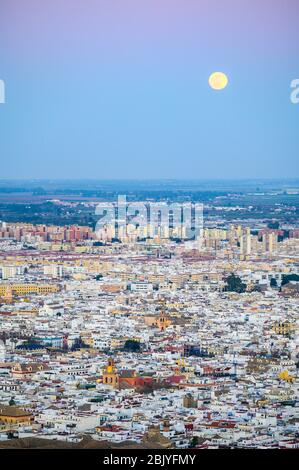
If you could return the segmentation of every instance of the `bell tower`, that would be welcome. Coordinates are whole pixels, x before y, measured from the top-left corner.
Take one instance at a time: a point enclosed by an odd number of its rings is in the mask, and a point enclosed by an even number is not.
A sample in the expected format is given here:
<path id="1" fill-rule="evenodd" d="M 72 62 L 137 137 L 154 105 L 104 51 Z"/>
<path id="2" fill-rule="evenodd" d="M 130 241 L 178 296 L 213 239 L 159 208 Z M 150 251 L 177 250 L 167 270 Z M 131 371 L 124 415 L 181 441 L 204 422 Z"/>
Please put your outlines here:
<path id="1" fill-rule="evenodd" d="M 103 384 L 109 385 L 113 387 L 114 388 L 118 388 L 119 386 L 119 376 L 115 369 L 115 366 L 113 358 L 109 358 L 108 363 L 104 370 L 103 377 Z"/>

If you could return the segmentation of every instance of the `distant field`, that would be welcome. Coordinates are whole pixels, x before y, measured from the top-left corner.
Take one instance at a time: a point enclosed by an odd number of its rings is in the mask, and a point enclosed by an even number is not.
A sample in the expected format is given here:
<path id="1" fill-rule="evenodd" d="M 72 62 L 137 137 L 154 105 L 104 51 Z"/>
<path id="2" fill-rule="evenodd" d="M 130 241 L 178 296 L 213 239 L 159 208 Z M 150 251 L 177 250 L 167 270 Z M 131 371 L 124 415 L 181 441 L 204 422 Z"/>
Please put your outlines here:
<path id="1" fill-rule="evenodd" d="M 87 207 L 79 204 L 84 202 L 116 201 L 118 195 L 122 194 L 126 195 L 128 201 L 135 201 L 202 202 L 205 206 L 205 219 L 216 220 L 222 219 L 231 222 L 235 220 L 260 220 L 275 219 L 284 223 L 297 224 L 299 219 L 299 180 L 288 180 L 198 181 L 176 181 L 172 180 L 140 181 L 79 181 L 0 181 L 0 220 L 15 222 L 47 223 L 61 225 L 74 223 L 92 226 L 96 223 L 93 206 Z M 55 200 L 75 203 L 72 207 L 48 202 Z M 230 208 L 242 207 L 242 211 L 216 210 L 217 207 Z"/>

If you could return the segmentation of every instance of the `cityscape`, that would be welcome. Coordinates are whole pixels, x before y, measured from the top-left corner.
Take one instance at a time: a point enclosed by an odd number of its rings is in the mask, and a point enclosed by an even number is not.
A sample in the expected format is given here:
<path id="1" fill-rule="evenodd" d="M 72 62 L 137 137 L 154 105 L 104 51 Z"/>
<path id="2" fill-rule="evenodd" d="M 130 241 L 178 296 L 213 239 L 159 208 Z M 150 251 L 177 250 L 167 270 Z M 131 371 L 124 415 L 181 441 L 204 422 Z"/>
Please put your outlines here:
<path id="1" fill-rule="evenodd" d="M 277 465 L 289 465 L 288 459 L 299 447 L 299 171 L 298 162 L 299 84 L 299 0 L 0 0 L 0 447 L 2 468 L 9 468 L 12 463 L 74 467 L 122 466 L 126 469 L 151 465 L 168 468 L 174 465 L 202 466 L 242 464 L 269 466 L 271 454 Z"/>
<path id="2" fill-rule="evenodd" d="M 148 230 L 131 218 L 125 226 L 102 224 L 99 230 L 73 223 L 56 225 L 28 222 L 28 217 L 35 219 L 41 202 L 34 187 L 27 191 L 2 183 L 1 216 L 8 213 L 11 220 L 0 223 L 0 340 L 0 448 L 23 445 L 44 448 L 72 448 L 143 449 L 299 448 L 298 386 L 299 350 L 298 327 L 299 292 L 298 252 L 299 240 L 298 210 L 299 184 L 294 181 L 274 181 L 252 191 L 253 182 L 244 184 L 244 191 L 227 192 L 224 181 L 219 197 L 216 183 L 210 182 L 205 197 L 203 225 L 195 236 L 189 238 L 183 220 L 177 228 L 158 217 L 156 226 Z M 64 190 L 58 188 L 45 203 L 53 207 L 54 217 L 61 217 L 61 208 L 73 210 L 75 214 L 85 210 L 86 219 L 105 204 L 88 195 L 64 196 Z M 166 182 L 164 190 L 133 206 L 134 210 L 143 202 L 146 207 L 159 205 L 162 193 L 167 196 L 162 208 L 177 200 Z M 20 209 L 31 199 L 30 211 L 22 212 L 26 222 L 19 221 L 21 210 L 14 212 L 15 200 Z M 130 211 L 128 201 L 124 211 Z"/>

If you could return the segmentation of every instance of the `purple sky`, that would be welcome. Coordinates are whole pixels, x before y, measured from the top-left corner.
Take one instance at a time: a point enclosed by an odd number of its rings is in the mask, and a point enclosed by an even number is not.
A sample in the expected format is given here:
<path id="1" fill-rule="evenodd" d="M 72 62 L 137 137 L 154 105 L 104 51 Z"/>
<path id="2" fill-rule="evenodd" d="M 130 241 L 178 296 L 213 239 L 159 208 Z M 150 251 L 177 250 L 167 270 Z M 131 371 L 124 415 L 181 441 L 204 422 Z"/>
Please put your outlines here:
<path id="1" fill-rule="evenodd" d="M 57 53 L 77 56 L 82 53 L 90 55 L 98 52 L 106 57 L 110 54 L 116 58 L 131 58 L 149 50 L 158 55 L 167 48 L 172 52 L 175 47 L 188 48 L 189 53 L 215 51 L 225 51 L 226 55 L 233 54 L 245 54 L 253 50 L 259 56 L 263 54 L 275 54 L 297 51 L 299 4 L 297 0 L 254 0 L 248 1 L 230 0 L 70 0 L 1 0 L 1 37 L 4 42 L 4 52 L 15 55 L 19 59 L 28 59 L 45 54 Z"/>
<path id="2" fill-rule="evenodd" d="M 6 83 L 7 104 L 0 109 L 0 131 L 4 130 L 0 143 L 0 153 L 7 156 L 3 177 L 57 177 L 61 176 L 112 177 L 150 177 L 291 176 L 298 170 L 296 139 L 298 134 L 299 106 L 290 105 L 289 88 L 291 80 L 299 77 L 299 4 L 297 0 L 60 0 L 0 0 L 0 76 Z M 216 96 L 207 86 L 208 75 L 216 70 L 222 70 L 229 75 L 229 87 Z M 155 163 L 146 173 L 139 161 L 144 158 Z M 54 170 L 53 161 L 60 162 L 61 171 Z M 235 164 L 237 158 L 241 160 L 239 169 Z M 281 167 L 283 158 L 289 165 Z M 86 157 L 92 164 L 86 168 Z M 182 159 L 187 167 L 182 171 Z"/>

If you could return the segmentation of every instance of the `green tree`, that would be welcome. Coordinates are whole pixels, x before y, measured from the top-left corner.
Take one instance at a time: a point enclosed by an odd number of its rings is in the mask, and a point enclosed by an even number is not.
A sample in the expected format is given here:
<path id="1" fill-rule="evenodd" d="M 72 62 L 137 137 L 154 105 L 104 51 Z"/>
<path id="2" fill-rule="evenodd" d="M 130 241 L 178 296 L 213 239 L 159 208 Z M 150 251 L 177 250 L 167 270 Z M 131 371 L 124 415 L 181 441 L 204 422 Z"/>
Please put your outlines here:
<path id="1" fill-rule="evenodd" d="M 224 288 L 224 291 L 231 292 L 235 292 L 242 293 L 246 291 L 247 285 L 244 283 L 242 281 L 240 277 L 235 275 L 233 272 L 231 275 L 226 278 L 226 284 Z"/>
<path id="2" fill-rule="evenodd" d="M 193 436 L 190 442 L 190 447 L 193 448 L 197 446 L 199 441 L 198 436 Z"/>
<path id="3" fill-rule="evenodd" d="M 259 284 L 255 285 L 252 289 L 252 292 L 261 292 L 262 290 L 260 285 Z"/>
<path id="4" fill-rule="evenodd" d="M 279 222 L 277 221 L 273 221 L 268 223 L 268 228 L 273 229 L 279 229 Z"/>
<path id="5" fill-rule="evenodd" d="M 297 281 L 298 283 L 299 279 L 299 275 L 295 274 L 291 274 L 289 275 L 283 275 L 282 277 L 282 281 L 281 285 L 284 285 L 290 282 L 291 281 Z"/>
<path id="6" fill-rule="evenodd" d="M 140 347 L 140 343 L 139 341 L 130 339 L 131 340 L 127 340 L 124 345 L 124 350 L 130 352 L 139 352 L 141 348 Z"/>

